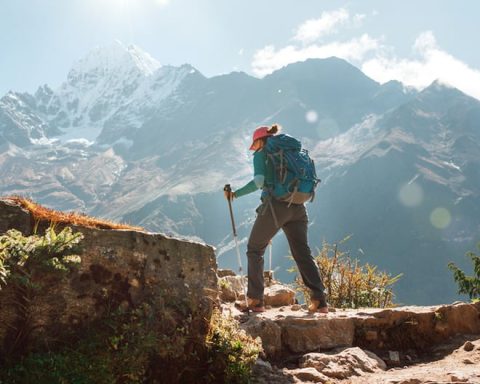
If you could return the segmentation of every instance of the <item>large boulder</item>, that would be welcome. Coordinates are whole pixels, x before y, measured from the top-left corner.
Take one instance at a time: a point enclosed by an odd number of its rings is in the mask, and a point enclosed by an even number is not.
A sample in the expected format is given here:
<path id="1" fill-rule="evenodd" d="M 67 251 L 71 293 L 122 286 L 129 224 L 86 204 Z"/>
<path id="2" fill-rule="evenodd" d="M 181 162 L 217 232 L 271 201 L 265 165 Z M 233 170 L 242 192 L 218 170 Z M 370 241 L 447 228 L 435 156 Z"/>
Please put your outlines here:
<path id="1" fill-rule="evenodd" d="M 250 335 L 255 338 L 260 337 L 262 344 L 263 350 L 267 356 L 272 357 L 280 355 L 282 352 L 283 345 L 282 344 L 282 328 L 274 321 L 270 319 L 265 319 L 258 321 L 248 321 L 243 324 L 243 329 Z"/>
<path id="2" fill-rule="evenodd" d="M 303 356 L 300 360 L 300 367 L 304 368 L 311 367 L 328 377 L 338 379 L 347 379 L 353 376 L 360 376 L 366 373 L 372 373 L 378 371 L 386 370 L 387 367 L 384 361 L 371 352 L 363 350 L 357 347 L 353 347 L 326 353 L 310 353 Z"/>
<path id="3" fill-rule="evenodd" d="M 285 306 L 294 304 L 295 300 L 295 291 L 291 288 L 282 284 L 276 283 L 266 287 L 264 294 L 265 305 L 275 307 Z"/>
<path id="4" fill-rule="evenodd" d="M 238 276 L 234 275 L 224 275 L 219 277 L 220 297 L 221 300 L 227 302 L 232 302 L 244 299 L 244 290 L 246 286 L 247 282 L 245 277 Z"/>
<path id="5" fill-rule="evenodd" d="M 140 231 L 103 229 L 71 226 L 74 231 L 83 233 L 81 265 L 64 280 L 52 280 L 40 273 L 32 277 L 32 283 L 43 287 L 29 304 L 31 343 L 40 342 L 44 345 L 54 343 L 61 330 L 74 330 L 86 326 L 117 308 L 128 309 L 148 303 L 158 324 L 157 329 L 174 332 L 177 328 L 188 326 L 184 340 L 197 340 L 205 337 L 214 304 L 218 298 L 216 260 L 213 248 L 202 244 Z M 13 286 L 8 284 L 0 290 L 0 346 L 12 338 L 12 330 L 18 329 L 19 318 L 18 303 Z M 5 199 L 0 201 L 0 234 L 11 228 L 17 229 L 27 235 L 33 232 L 36 220 L 30 213 L 11 201 Z M 49 223 L 39 223 L 38 228 L 45 228 Z M 183 353 L 181 344 L 177 353 Z"/>
<path id="6" fill-rule="evenodd" d="M 220 299 L 226 302 L 232 302 L 238 300 L 244 300 L 245 294 L 245 290 L 248 284 L 246 276 L 237 276 L 232 270 L 218 270 L 220 293 Z M 276 307 L 287 306 L 295 303 L 295 291 L 290 287 L 267 277 L 270 275 L 266 272 L 264 295 L 265 306 Z"/>
<path id="7" fill-rule="evenodd" d="M 342 346 L 351 346 L 354 338 L 354 324 L 346 318 L 335 317 L 329 318 L 325 317 L 321 318 L 308 318 L 296 316 L 290 316 L 280 321 L 282 332 L 282 343 L 285 349 L 294 353 L 304 353 L 308 351 L 313 351 L 321 349 L 327 349 Z"/>

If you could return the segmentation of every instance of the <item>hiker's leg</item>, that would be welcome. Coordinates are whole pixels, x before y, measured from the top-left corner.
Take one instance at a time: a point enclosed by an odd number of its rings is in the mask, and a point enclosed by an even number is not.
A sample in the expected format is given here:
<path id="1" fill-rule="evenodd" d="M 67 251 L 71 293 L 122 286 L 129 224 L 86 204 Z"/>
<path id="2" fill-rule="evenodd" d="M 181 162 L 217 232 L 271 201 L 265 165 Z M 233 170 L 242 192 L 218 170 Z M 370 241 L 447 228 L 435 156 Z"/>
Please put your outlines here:
<path id="1" fill-rule="evenodd" d="M 308 227 L 308 219 L 305 208 L 302 204 L 290 207 L 295 210 L 294 220 L 287 222 L 282 228 L 287 237 L 292 255 L 298 267 L 299 271 L 304 283 L 311 291 L 311 298 L 319 300 L 323 304 L 325 300 L 324 286 L 317 266 L 312 256 L 307 237 Z"/>
<path id="2" fill-rule="evenodd" d="M 257 210 L 258 215 L 257 216 L 251 231 L 247 246 L 248 270 L 248 287 L 247 296 L 251 298 L 263 300 L 264 284 L 264 277 L 263 273 L 264 269 L 264 256 L 265 250 L 268 244 L 273 237 L 279 230 L 275 225 L 271 211 L 269 207 L 262 204 Z"/>

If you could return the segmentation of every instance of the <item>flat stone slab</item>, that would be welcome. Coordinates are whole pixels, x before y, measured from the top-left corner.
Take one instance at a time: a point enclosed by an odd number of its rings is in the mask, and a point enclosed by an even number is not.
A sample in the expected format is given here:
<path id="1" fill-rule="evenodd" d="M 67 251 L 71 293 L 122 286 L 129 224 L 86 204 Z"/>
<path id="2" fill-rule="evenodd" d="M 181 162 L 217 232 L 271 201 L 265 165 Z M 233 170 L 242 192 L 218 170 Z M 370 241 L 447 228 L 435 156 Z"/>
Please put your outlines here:
<path id="1" fill-rule="evenodd" d="M 459 334 L 480 334 L 480 303 L 472 304 L 459 302 L 454 304 L 423 307 L 419 306 L 411 306 L 383 309 L 368 308 L 341 310 L 337 309 L 325 315 L 320 313 L 310 314 L 303 308 L 299 310 L 297 305 L 268 309 L 265 313 L 243 314 L 230 305 L 226 305 L 230 313 L 240 320 L 242 328 L 252 336 L 261 338 L 267 356 L 274 358 L 296 354 L 302 354 L 334 348 L 356 346 L 369 350 L 390 350 L 394 351 L 410 349 L 421 350 L 442 342 L 447 338 Z"/>

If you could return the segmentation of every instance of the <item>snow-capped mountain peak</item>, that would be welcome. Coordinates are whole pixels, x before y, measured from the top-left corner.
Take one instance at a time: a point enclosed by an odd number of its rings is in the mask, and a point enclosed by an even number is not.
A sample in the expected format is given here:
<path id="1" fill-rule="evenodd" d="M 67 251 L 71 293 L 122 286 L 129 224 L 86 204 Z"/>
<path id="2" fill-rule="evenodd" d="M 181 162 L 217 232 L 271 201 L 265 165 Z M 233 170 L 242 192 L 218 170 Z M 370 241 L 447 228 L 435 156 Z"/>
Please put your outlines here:
<path id="1" fill-rule="evenodd" d="M 160 101 L 168 97 L 191 72 L 193 68 L 163 66 L 154 58 L 135 45 L 126 46 L 118 40 L 108 46 L 95 48 L 73 66 L 69 73 L 65 82 L 55 91 L 46 86 L 40 87 L 34 97 L 40 118 L 61 130 L 59 139 L 63 142 L 73 139 L 86 139 L 91 142 L 95 141 L 107 125 L 110 137 L 113 131 L 119 130 L 123 132 L 113 132 L 116 139 L 122 138 L 124 130 L 128 131 L 138 128 L 142 120 L 139 116 L 151 112 L 159 106 Z"/>
<path id="2" fill-rule="evenodd" d="M 161 66 L 160 63 L 146 52 L 142 50 L 138 47 L 134 45 L 128 45 L 127 49 L 132 59 L 135 63 L 145 74 L 150 75 L 153 73 Z"/>
<path id="3" fill-rule="evenodd" d="M 92 74 L 105 76 L 115 72 L 125 74 L 136 72 L 145 76 L 151 75 L 161 66 L 159 62 L 141 49 L 134 45 L 126 46 L 118 40 L 109 46 L 103 47 L 97 47 L 76 63 L 71 70 L 68 76 L 69 81 L 75 81 L 79 74 Z"/>

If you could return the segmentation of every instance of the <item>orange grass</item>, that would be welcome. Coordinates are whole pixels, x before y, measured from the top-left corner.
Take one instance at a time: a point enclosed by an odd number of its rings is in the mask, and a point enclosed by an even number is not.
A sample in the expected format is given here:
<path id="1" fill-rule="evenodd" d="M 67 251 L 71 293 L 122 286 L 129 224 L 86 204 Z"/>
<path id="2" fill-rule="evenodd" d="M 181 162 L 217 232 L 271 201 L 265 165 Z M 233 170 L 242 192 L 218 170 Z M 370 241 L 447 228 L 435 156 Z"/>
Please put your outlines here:
<path id="1" fill-rule="evenodd" d="M 54 223 L 79 226 L 102 229 L 121 229 L 143 231 L 143 228 L 133 226 L 126 224 L 115 223 L 107 220 L 102 220 L 78 213 L 72 212 L 67 213 L 47 208 L 42 206 L 27 198 L 19 196 L 10 196 L 3 198 L 17 204 L 31 213 L 36 221 L 46 221 Z"/>

